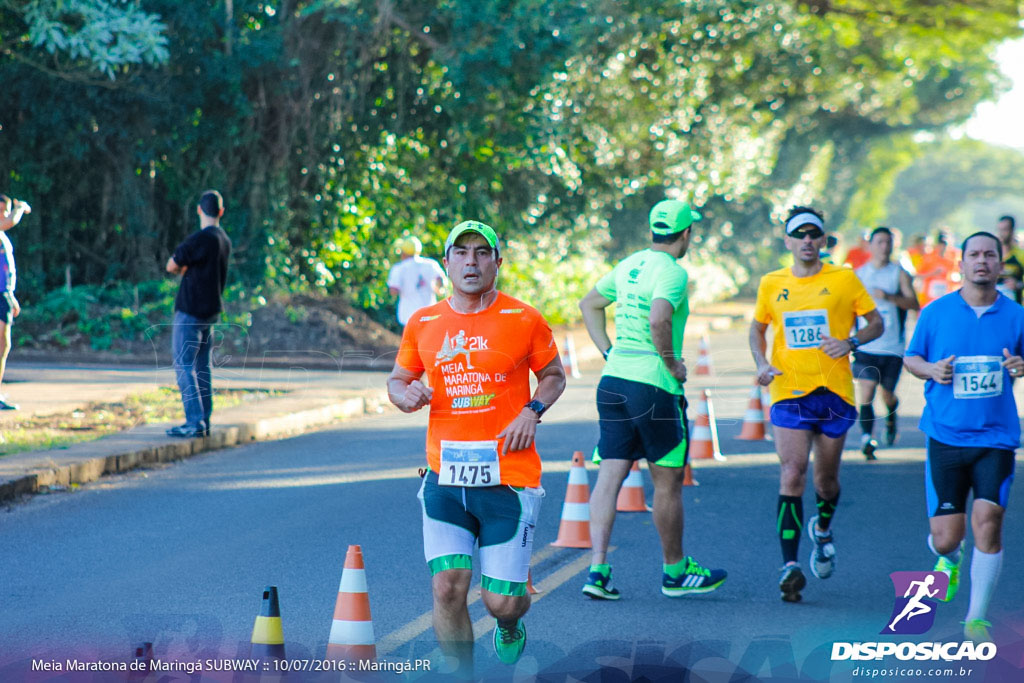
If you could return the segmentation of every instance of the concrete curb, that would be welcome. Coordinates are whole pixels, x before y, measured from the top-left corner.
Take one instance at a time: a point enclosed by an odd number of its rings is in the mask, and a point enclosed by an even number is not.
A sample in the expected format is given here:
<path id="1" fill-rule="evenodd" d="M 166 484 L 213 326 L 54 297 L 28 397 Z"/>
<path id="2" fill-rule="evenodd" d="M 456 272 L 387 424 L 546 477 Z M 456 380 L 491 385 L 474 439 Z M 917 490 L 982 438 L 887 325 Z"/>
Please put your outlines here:
<path id="1" fill-rule="evenodd" d="M 93 482 L 105 475 L 126 472 L 140 467 L 183 460 L 198 454 L 254 442 L 282 439 L 373 411 L 386 399 L 386 391 L 373 391 L 364 394 L 255 419 L 215 427 L 210 436 L 184 440 L 172 439 L 164 434 L 165 425 L 150 424 L 97 440 L 50 451 L 21 453 L 0 460 L 0 493 L 0 503 L 10 502 L 20 496 L 40 492 L 43 488 Z M 268 400 L 263 412 L 274 409 L 273 403 L 294 404 L 296 400 L 285 398 Z"/>

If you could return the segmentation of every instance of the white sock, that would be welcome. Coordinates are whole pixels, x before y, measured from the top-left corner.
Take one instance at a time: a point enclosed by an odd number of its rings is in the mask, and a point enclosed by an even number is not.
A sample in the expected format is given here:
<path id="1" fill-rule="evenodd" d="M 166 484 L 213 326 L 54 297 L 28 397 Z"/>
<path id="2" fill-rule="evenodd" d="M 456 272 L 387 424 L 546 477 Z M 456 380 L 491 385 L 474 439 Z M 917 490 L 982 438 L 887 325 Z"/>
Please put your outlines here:
<path id="1" fill-rule="evenodd" d="M 1001 570 L 1003 551 L 991 554 L 982 552 L 974 547 L 970 572 L 971 578 L 970 600 L 966 620 L 984 619 Z"/>
<path id="2" fill-rule="evenodd" d="M 959 564 L 961 556 L 961 548 L 959 545 L 952 551 L 944 555 L 938 552 L 934 547 L 933 536 L 930 533 L 927 540 L 928 548 L 937 556 L 945 557 L 954 564 Z"/>

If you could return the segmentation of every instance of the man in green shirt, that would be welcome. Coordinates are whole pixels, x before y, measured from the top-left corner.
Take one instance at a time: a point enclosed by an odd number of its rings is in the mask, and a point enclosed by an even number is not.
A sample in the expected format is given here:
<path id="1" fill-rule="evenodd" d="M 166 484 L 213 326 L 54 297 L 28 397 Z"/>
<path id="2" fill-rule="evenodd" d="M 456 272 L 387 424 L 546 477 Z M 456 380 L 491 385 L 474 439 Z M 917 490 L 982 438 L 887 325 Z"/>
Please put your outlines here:
<path id="1" fill-rule="evenodd" d="M 687 273 L 677 262 L 689 247 L 692 223 L 701 217 L 685 202 L 669 199 L 656 204 L 650 213 L 651 247 L 630 255 L 604 276 L 579 304 L 590 336 L 607 360 L 597 392 L 600 429 L 599 454 L 601 458 L 598 480 L 590 501 L 590 529 L 593 548 L 589 577 L 582 592 L 595 599 L 618 600 L 621 594 L 610 584 L 611 568 L 606 559 L 618 492 L 634 461 L 646 457 L 655 489 L 653 519 L 661 540 L 664 561 L 662 593 L 671 597 L 714 591 L 725 581 L 726 571 L 706 569 L 691 557 L 682 555 L 683 519 L 682 486 L 688 451 L 688 435 L 682 386 L 687 372 L 681 356 L 684 328 L 688 316 Z M 615 345 L 607 335 L 605 308 L 615 302 Z"/>

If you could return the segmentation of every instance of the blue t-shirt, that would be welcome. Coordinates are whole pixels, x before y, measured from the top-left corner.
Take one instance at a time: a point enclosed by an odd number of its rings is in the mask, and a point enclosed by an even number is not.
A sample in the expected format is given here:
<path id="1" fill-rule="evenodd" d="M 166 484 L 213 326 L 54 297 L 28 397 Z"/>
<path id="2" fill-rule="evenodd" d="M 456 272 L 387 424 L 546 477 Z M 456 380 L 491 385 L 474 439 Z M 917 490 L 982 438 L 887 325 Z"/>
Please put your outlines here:
<path id="1" fill-rule="evenodd" d="M 925 389 L 926 405 L 918 427 L 930 437 L 952 446 L 997 448 L 1014 450 L 1020 446 L 1020 427 L 1010 374 L 1001 364 L 1004 359 L 1003 348 L 1008 349 L 1011 355 L 1024 355 L 1024 308 L 1007 297 L 997 296 L 995 302 L 980 318 L 961 296 L 960 291 L 943 295 L 922 310 L 906 355 L 920 357 L 929 362 L 936 362 L 955 355 L 953 383 L 945 385 L 927 379 Z"/>

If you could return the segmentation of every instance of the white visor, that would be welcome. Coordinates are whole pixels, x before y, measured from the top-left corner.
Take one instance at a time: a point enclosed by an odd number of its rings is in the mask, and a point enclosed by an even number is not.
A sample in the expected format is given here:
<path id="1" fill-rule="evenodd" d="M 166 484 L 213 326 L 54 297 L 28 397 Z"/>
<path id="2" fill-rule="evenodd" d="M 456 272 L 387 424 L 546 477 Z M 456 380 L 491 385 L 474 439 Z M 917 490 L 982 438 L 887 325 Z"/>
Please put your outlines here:
<path id="1" fill-rule="evenodd" d="M 806 225 L 812 225 L 824 230 L 824 226 L 822 220 L 817 216 L 811 213 L 805 212 L 794 216 L 787 221 L 785 227 L 787 235 L 791 235 L 800 228 Z"/>

